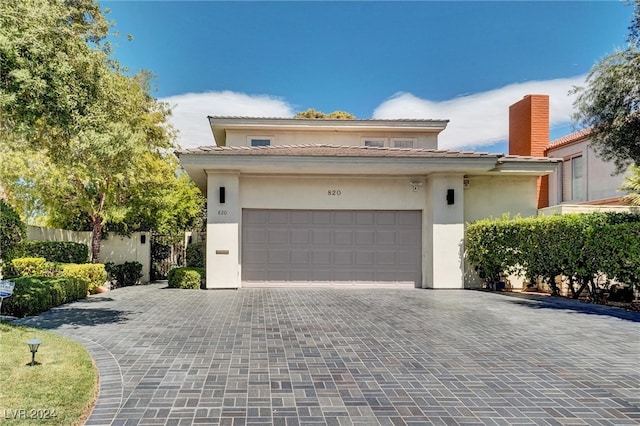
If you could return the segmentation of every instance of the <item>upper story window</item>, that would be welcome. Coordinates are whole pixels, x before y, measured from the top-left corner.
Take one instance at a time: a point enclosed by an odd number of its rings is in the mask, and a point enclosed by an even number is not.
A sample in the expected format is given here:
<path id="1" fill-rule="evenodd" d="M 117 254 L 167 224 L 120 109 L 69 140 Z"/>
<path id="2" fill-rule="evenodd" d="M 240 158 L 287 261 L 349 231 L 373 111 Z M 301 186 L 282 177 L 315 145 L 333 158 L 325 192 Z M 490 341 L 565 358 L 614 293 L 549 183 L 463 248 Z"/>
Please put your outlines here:
<path id="1" fill-rule="evenodd" d="M 584 158 L 580 155 L 564 160 L 562 168 L 562 201 L 564 202 L 575 201 L 573 202 L 585 201 L 584 192 Z"/>
<path id="2" fill-rule="evenodd" d="M 395 148 L 414 148 L 415 146 L 415 139 L 413 138 L 395 138 L 397 139 L 392 139 L 392 143 L 391 146 Z"/>
<path id="3" fill-rule="evenodd" d="M 386 138 L 364 138 L 363 141 L 364 146 L 373 147 L 384 147 L 386 144 Z"/>
<path id="4" fill-rule="evenodd" d="M 251 137 L 250 140 L 249 145 L 253 147 L 271 146 L 271 138 L 261 137 Z"/>

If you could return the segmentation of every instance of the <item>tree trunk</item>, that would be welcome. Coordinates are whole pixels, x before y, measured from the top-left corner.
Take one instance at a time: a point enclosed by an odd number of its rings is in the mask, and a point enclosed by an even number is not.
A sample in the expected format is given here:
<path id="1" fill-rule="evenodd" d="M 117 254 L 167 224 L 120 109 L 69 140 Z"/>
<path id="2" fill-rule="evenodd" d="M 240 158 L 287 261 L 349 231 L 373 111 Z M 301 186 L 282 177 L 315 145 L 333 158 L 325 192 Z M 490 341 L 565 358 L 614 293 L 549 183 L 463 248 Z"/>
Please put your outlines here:
<path id="1" fill-rule="evenodd" d="M 92 263 L 99 263 L 99 257 L 101 245 L 101 233 L 103 226 L 102 220 L 98 219 L 93 219 L 92 228 L 91 253 L 91 259 Z"/>

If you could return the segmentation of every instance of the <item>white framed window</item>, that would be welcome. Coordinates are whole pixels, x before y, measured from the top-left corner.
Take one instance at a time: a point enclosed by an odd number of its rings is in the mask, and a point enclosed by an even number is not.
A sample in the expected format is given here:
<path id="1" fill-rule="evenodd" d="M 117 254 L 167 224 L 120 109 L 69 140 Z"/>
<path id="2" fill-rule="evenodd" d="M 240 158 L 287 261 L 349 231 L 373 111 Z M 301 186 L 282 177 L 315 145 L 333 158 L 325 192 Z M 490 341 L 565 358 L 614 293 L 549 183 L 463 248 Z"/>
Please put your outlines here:
<path id="1" fill-rule="evenodd" d="M 584 192 L 584 159 L 582 155 L 578 155 L 564 160 L 562 168 L 562 202 L 574 202 L 585 201 Z"/>
<path id="2" fill-rule="evenodd" d="M 416 139 L 414 138 L 393 138 L 391 141 L 391 146 L 395 148 L 414 148 L 416 145 Z"/>
<path id="3" fill-rule="evenodd" d="M 363 141 L 363 145 L 369 147 L 382 147 L 386 146 L 387 142 L 387 138 L 363 138 L 362 141 Z"/>
<path id="4" fill-rule="evenodd" d="M 248 139 L 248 145 L 252 147 L 256 147 L 269 146 L 272 144 L 273 137 L 258 136 L 249 136 Z"/>

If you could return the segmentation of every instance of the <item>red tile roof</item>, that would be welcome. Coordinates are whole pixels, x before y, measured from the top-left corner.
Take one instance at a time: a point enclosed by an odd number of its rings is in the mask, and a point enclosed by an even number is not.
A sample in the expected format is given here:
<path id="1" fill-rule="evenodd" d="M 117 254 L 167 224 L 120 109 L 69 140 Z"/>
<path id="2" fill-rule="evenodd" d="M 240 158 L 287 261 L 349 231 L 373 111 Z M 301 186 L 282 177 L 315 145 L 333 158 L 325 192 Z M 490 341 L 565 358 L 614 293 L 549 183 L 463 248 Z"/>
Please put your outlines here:
<path id="1" fill-rule="evenodd" d="M 545 150 L 545 155 L 548 151 L 570 145 L 581 141 L 588 137 L 591 132 L 591 128 L 587 129 L 584 129 L 570 134 L 562 137 L 550 142 L 549 146 Z"/>

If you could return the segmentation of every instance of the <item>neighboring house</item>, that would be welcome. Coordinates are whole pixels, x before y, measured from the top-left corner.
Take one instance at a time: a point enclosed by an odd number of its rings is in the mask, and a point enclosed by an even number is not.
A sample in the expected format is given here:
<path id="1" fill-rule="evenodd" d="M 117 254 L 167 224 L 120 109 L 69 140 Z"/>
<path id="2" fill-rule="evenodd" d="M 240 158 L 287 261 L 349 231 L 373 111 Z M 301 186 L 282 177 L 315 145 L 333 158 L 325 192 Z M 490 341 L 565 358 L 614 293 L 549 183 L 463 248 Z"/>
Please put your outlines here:
<path id="1" fill-rule="evenodd" d="M 510 107 L 509 153 L 513 155 L 526 155 L 555 158 L 563 162 L 555 171 L 539 180 L 538 205 L 542 213 L 563 212 L 580 212 L 599 209 L 586 206 L 624 206 L 624 193 L 618 190 L 624 181 L 626 174 L 614 175 L 615 167 L 613 163 L 605 161 L 598 157 L 590 145 L 589 130 L 582 130 L 549 142 L 549 97 L 545 95 L 528 95 Z"/>
<path id="2" fill-rule="evenodd" d="M 207 288 L 238 288 L 244 286 L 331 284 L 456 288 L 477 287 L 479 283 L 463 262 L 465 223 L 506 213 L 531 217 L 537 215 L 536 184 L 538 177 L 554 171 L 559 160 L 485 153 L 438 150 L 437 137 L 447 126 L 447 120 L 355 120 L 219 117 L 208 117 L 217 145 L 177 151 L 181 164 L 207 197 Z"/>

